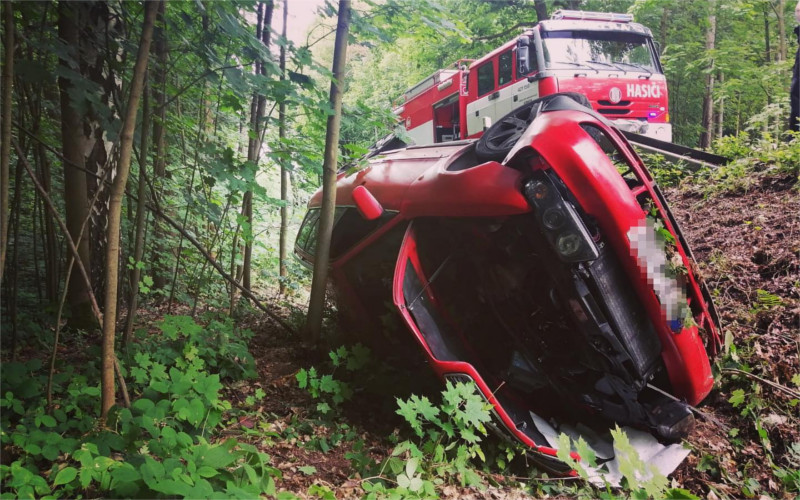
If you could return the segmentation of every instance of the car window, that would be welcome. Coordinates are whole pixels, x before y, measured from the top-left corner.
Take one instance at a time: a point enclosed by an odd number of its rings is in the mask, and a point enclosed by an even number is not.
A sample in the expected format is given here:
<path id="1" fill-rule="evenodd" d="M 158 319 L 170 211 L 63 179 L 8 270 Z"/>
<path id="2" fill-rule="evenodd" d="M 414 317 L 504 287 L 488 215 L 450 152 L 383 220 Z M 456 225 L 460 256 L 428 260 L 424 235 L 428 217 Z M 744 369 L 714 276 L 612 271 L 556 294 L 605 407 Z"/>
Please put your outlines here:
<path id="1" fill-rule="evenodd" d="M 396 214 L 392 212 L 386 212 L 378 218 L 373 220 L 368 220 L 361 216 L 357 209 L 352 207 L 344 208 L 334 228 L 331 241 L 330 258 L 335 259 L 342 255 L 378 228 L 390 220 Z"/>
<path id="2" fill-rule="evenodd" d="M 511 82 L 513 78 L 512 52 L 510 50 L 499 55 L 498 76 L 498 86 L 502 86 L 507 83 Z"/>
<path id="3" fill-rule="evenodd" d="M 494 66 L 493 61 L 490 61 L 478 68 L 477 72 L 478 82 L 478 96 L 481 96 L 492 91 L 495 85 L 494 74 Z"/>
<path id="4" fill-rule="evenodd" d="M 316 235 L 318 228 L 318 221 L 320 213 L 319 209 L 310 209 L 306 215 L 302 223 L 295 242 L 296 248 L 305 249 L 308 242 L 313 234 L 313 239 L 316 239 Z"/>

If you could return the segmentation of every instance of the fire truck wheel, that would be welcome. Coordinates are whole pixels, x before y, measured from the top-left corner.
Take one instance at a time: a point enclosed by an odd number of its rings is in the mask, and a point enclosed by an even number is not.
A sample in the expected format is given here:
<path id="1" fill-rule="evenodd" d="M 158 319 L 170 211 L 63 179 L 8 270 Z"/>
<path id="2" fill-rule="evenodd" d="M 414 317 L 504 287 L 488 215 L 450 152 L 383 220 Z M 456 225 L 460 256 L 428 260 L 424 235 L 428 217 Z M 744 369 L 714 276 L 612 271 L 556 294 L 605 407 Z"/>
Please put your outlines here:
<path id="1" fill-rule="evenodd" d="M 503 117 L 486 130 L 476 144 L 475 151 L 477 157 L 483 161 L 502 161 L 507 155 L 528 127 L 542 112 L 568 109 L 591 110 L 591 106 L 586 96 L 582 94 L 568 92 L 549 95 L 520 106 Z"/>

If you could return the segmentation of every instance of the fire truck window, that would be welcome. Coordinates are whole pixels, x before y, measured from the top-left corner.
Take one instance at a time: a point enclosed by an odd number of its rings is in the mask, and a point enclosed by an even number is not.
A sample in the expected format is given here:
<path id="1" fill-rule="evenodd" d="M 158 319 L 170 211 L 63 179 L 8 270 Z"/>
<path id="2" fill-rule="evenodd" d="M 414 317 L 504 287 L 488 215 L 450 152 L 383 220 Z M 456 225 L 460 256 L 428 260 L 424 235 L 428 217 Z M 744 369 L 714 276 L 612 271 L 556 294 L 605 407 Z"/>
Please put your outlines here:
<path id="1" fill-rule="evenodd" d="M 507 83 L 511 82 L 513 78 L 512 52 L 509 50 L 499 56 L 498 75 L 498 86 L 502 86 Z"/>
<path id="2" fill-rule="evenodd" d="M 493 61 L 491 61 L 478 68 L 477 72 L 478 82 L 478 96 L 481 96 L 490 92 L 494 89 L 495 85 L 494 70 L 494 66 Z"/>

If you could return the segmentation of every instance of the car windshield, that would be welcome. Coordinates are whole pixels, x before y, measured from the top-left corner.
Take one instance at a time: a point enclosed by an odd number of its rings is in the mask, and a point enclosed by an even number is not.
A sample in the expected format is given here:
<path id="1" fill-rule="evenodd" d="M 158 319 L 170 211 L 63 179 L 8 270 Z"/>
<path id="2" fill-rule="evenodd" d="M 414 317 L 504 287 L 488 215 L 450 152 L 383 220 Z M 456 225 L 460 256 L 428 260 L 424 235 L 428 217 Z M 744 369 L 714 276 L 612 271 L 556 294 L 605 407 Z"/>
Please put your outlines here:
<path id="1" fill-rule="evenodd" d="M 625 72 L 635 72 L 654 73 L 658 71 L 647 37 L 637 34 L 614 31 L 604 32 L 576 31 L 554 31 L 543 33 L 543 44 L 546 67 L 550 69 L 585 67 L 600 70 L 609 68 Z"/>

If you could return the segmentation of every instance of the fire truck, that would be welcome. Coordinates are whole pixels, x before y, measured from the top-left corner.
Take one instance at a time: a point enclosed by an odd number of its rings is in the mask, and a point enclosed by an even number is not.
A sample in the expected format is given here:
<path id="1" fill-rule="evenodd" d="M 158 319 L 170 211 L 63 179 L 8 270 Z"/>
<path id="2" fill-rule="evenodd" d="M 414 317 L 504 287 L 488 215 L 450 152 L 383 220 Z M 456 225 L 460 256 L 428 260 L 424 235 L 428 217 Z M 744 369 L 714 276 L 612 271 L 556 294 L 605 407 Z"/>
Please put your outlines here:
<path id="1" fill-rule="evenodd" d="M 437 71 L 405 92 L 395 110 L 410 139 L 418 145 L 479 137 L 488 126 L 514 109 L 540 97 L 560 92 L 573 92 L 585 95 L 594 109 L 622 130 L 668 143 L 672 141 L 672 129 L 669 121 L 667 84 L 650 29 L 638 23 L 628 14 L 559 10 L 549 20 L 541 21 L 518 37 L 477 60 L 460 60 L 450 68 Z"/>

